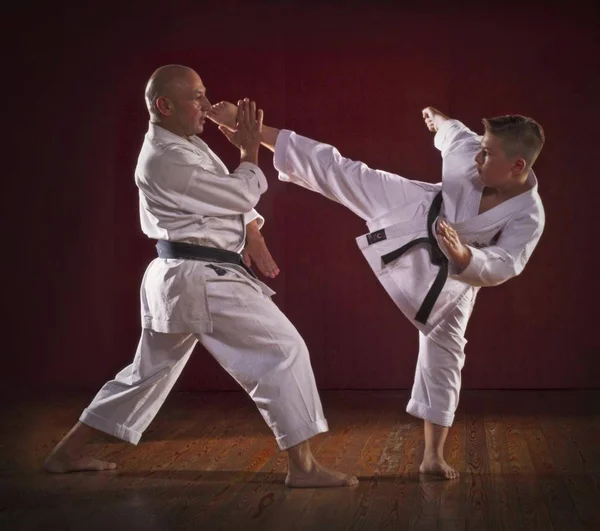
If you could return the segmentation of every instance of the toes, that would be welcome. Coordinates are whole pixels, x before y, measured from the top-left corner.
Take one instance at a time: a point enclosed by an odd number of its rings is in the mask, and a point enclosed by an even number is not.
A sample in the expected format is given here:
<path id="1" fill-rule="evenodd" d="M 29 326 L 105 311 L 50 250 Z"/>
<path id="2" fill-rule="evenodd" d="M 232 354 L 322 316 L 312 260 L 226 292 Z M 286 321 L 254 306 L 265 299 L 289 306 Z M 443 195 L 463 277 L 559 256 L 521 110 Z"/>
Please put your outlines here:
<path id="1" fill-rule="evenodd" d="M 449 470 L 445 472 L 445 475 L 446 479 L 456 479 L 459 477 L 459 473 L 457 471 L 453 470 Z"/>
<path id="2" fill-rule="evenodd" d="M 73 467 L 71 467 L 71 470 L 77 471 L 99 471 L 112 470 L 116 469 L 116 463 L 112 462 L 106 462 L 94 459 L 92 460 L 84 460 L 74 463 Z"/>
<path id="3" fill-rule="evenodd" d="M 358 485 L 359 481 L 358 480 L 355 476 L 349 476 L 346 481 L 346 484 L 349 486 L 354 486 Z"/>
<path id="4" fill-rule="evenodd" d="M 96 470 L 114 470 L 116 467 L 116 463 L 110 462 L 103 462 L 99 461 L 99 462 L 92 464 L 95 466 Z"/>

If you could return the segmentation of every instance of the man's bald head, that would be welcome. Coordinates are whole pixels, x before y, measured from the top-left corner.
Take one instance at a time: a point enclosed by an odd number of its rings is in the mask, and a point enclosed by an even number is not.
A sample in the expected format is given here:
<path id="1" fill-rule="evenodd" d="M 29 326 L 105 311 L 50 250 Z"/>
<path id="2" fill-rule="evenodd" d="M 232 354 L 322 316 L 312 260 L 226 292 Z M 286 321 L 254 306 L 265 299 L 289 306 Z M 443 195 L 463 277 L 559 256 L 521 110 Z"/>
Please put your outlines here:
<path id="1" fill-rule="evenodd" d="M 161 114 L 157 106 L 157 101 L 161 96 L 171 99 L 176 98 L 177 94 L 190 85 L 194 80 L 199 79 L 198 74 L 192 69 L 188 67 L 180 65 L 165 65 L 154 71 L 147 84 L 145 94 L 146 105 L 150 114 L 153 119 L 159 119 Z"/>
<path id="2" fill-rule="evenodd" d="M 191 68 L 180 65 L 167 65 L 159 68 L 151 75 L 146 87 L 145 98 L 151 121 L 174 133 L 187 138 L 193 135 L 201 134 L 206 116 L 212 106 L 206 97 L 206 90 L 198 74 Z"/>

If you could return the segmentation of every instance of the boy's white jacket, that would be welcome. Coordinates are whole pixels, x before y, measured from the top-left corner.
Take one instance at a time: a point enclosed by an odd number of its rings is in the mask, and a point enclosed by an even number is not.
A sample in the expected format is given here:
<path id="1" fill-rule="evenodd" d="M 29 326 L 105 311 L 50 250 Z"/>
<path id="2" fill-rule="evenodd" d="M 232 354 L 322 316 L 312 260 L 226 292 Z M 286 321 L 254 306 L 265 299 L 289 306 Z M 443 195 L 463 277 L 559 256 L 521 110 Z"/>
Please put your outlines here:
<path id="1" fill-rule="evenodd" d="M 410 180 L 384 171 L 372 169 L 362 163 L 342 157 L 336 148 L 307 138 L 288 130 L 281 130 L 276 143 L 274 162 L 280 180 L 292 182 L 323 195 L 346 206 L 366 221 L 370 233 L 385 228 L 387 239 L 369 245 L 366 235 L 356 238 L 359 247 L 378 279 L 399 308 L 421 332 L 428 334 L 460 300 L 467 292 L 472 291 L 473 301 L 479 287 L 498 285 L 521 273 L 541 237 L 545 221 L 544 209 L 538 193 L 537 180 L 532 170 L 528 178 L 531 188 L 525 192 L 478 216 L 479 205 L 484 187 L 478 176 L 475 158 L 480 149 L 481 137 L 456 120 L 447 120 L 436 134 L 433 142 L 442 154 L 442 182 L 434 184 Z M 437 223 L 444 218 L 457 232 L 462 242 L 470 247 L 472 259 L 468 267 L 459 274 L 451 263 L 449 276 L 426 324 L 418 323 L 414 318 L 439 270 L 430 260 L 428 245 L 418 245 L 388 265 L 382 264 L 381 257 L 414 239 L 427 236 L 427 216 L 431 202 L 441 188 L 443 195 L 443 207 L 440 215 L 434 222 L 433 233 L 437 235 Z M 442 241 L 438 240 L 441 250 L 446 252 Z"/>

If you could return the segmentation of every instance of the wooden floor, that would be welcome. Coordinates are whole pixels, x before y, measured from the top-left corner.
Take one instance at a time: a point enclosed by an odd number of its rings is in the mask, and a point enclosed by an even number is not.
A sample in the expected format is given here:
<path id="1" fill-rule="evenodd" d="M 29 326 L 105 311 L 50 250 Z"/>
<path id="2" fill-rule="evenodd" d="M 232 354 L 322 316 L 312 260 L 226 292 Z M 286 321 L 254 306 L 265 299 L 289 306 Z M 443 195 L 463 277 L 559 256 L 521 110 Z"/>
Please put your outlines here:
<path id="1" fill-rule="evenodd" d="M 2 403 L 0 425 L 0 530 L 58 530 L 248 530 L 429 529 L 452 530 L 600 530 L 600 391 L 465 391 L 447 446 L 447 460 L 461 472 L 461 479 L 451 482 L 419 478 L 418 469 L 423 449 L 422 423 L 404 413 L 408 391 L 338 391 L 321 393 L 331 432 L 312 438 L 314 452 L 324 464 L 358 475 L 361 484 L 355 488 L 294 490 L 285 487 L 286 454 L 277 451 L 272 436 L 248 397 L 240 393 L 172 394 L 137 447 L 109 440 L 96 441 L 91 447 L 100 457 L 117 461 L 121 468 L 114 472 L 49 475 L 39 471 L 45 455 L 74 422 L 90 396 Z"/>

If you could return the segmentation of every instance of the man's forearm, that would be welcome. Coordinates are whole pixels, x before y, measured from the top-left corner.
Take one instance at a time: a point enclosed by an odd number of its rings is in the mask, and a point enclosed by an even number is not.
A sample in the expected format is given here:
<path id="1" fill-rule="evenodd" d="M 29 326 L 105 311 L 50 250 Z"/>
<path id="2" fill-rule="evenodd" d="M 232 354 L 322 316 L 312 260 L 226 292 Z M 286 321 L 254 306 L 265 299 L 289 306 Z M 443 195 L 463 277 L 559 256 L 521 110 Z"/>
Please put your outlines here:
<path id="1" fill-rule="evenodd" d="M 274 152 L 275 148 L 276 141 L 280 130 L 269 126 L 263 125 L 262 134 L 261 144 L 267 148 Z"/>
<path id="2" fill-rule="evenodd" d="M 246 232 L 247 238 L 262 237 L 260 231 L 258 222 L 258 218 L 256 218 L 250 222 L 246 225 Z"/>
<path id="3" fill-rule="evenodd" d="M 251 148 L 247 150 L 243 148 L 240 153 L 240 163 L 245 162 L 249 162 L 255 165 L 258 165 L 258 148 Z"/>

